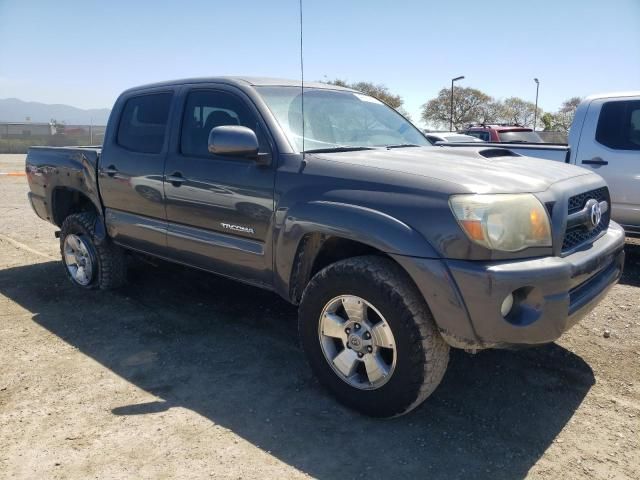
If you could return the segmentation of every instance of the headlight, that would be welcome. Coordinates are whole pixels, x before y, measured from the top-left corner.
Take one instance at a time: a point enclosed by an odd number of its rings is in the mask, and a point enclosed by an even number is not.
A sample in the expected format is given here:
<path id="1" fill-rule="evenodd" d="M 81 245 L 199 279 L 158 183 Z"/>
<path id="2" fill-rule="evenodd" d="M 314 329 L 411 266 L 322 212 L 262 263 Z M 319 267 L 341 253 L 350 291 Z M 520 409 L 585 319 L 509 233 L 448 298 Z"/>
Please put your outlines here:
<path id="1" fill-rule="evenodd" d="M 514 252 L 530 247 L 544 247 L 552 245 L 550 223 L 546 210 L 539 200 L 532 194 L 473 194 L 471 195 L 455 195 L 450 198 L 450 206 L 461 227 L 472 241 L 492 250 Z"/>

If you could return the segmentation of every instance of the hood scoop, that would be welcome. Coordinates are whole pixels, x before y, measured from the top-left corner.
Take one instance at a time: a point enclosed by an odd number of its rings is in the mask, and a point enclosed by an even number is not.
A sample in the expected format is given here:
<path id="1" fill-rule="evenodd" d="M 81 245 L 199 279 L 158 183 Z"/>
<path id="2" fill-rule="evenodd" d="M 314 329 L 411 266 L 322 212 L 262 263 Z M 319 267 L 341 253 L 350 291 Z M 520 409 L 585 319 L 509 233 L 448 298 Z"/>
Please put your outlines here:
<path id="1" fill-rule="evenodd" d="M 505 148 L 489 148 L 485 149 L 479 150 L 479 154 L 485 158 L 509 157 L 518 157 L 523 156 Z"/>

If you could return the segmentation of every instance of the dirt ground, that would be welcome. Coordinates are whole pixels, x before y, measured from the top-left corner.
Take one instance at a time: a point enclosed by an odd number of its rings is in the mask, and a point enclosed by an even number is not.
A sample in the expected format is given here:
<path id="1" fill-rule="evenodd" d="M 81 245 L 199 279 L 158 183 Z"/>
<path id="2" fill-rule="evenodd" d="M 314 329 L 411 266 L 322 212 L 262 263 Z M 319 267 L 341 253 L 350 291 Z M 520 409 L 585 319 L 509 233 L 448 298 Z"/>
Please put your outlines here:
<path id="1" fill-rule="evenodd" d="M 450 367 L 440 388 L 418 409 L 405 417 L 384 421 L 365 418 L 336 404 L 314 380 L 298 345 L 296 335 L 296 310 L 272 294 L 173 265 L 134 263 L 128 289 L 116 292 L 91 292 L 73 288 L 64 277 L 53 227 L 37 218 L 26 201 L 26 178 L 0 176 L 0 478 L 41 479 L 279 478 L 336 478 L 611 479 L 640 479 L 640 246 L 628 244 L 625 276 L 598 308 L 556 343 L 539 348 L 516 351 L 452 352 Z M 1 155 L 0 172 L 23 170 L 23 156 Z"/>

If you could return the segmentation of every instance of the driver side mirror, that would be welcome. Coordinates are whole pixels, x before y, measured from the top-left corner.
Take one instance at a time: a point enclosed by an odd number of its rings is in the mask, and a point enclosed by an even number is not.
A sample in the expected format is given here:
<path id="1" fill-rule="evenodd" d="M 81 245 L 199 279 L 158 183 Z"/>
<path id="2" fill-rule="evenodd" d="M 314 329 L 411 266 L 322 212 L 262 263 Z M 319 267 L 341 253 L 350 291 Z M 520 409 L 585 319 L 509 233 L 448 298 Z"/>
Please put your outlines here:
<path id="1" fill-rule="evenodd" d="M 213 154 L 218 155 L 245 158 L 253 160 L 260 165 L 269 165 L 271 161 L 271 154 L 259 154 L 259 145 L 257 137 L 254 131 L 244 126 L 228 125 L 213 128 L 210 132 L 208 140 L 208 151 Z"/>

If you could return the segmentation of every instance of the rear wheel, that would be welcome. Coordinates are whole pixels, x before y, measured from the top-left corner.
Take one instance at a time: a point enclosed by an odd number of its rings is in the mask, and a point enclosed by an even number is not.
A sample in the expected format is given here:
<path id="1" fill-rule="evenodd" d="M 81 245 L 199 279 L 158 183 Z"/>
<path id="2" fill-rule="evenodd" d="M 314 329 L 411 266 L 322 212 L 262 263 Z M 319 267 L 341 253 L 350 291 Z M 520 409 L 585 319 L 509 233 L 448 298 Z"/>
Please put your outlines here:
<path id="1" fill-rule="evenodd" d="M 122 249 L 111 242 L 110 238 L 97 239 L 95 233 L 96 214 L 91 212 L 83 212 L 68 216 L 61 227 L 60 244 L 62 258 L 67 276 L 75 285 L 85 288 L 97 288 L 106 289 L 117 288 L 125 282 L 126 274 L 126 264 Z"/>
<path id="2" fill-rule="evenodd" d="M 426 303 L 404 271 L 391 259 L 374 256 L 364 256 L 349 259 L 332 264 L 314 276 L 304 292 L 299 311 L 299 329 L 301 342 L 313 370 L 321 382 L 344 404 L 368 415 L 382 417 L 402 415 L 422 403 L 436 388 L 444 375 L 448 361 L 449 348 L 438 332 Z"/>
<path id="3" fill-rule="evenodd" d="M 73 233 L 65 236 L 62 246 L 62 250 L 63 260 L 67 269 L 67 274 L 73 282 L 81 286 L 86 287 L 90 285 L 95 278 L 96 260 L 95 251 L 87 240 L 86 236 L 80 233 Z"/>

